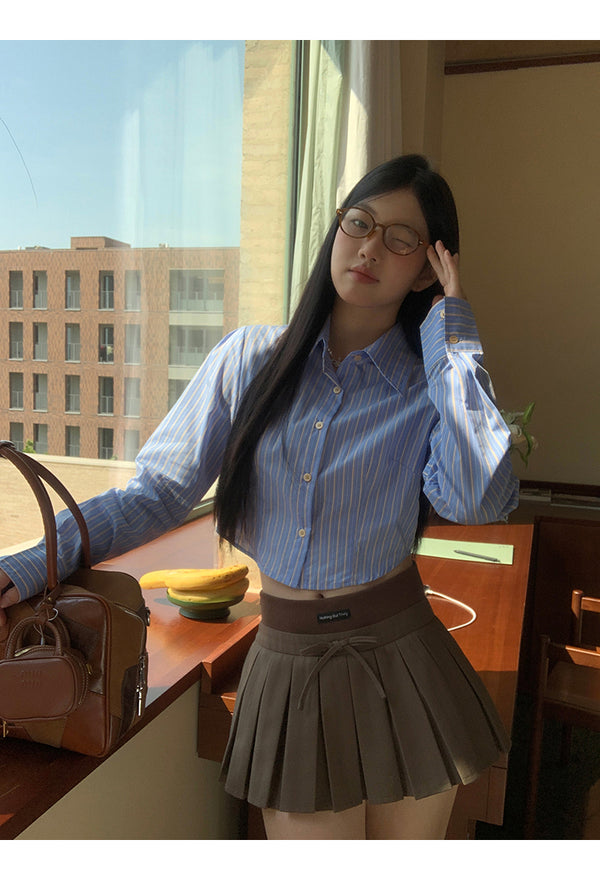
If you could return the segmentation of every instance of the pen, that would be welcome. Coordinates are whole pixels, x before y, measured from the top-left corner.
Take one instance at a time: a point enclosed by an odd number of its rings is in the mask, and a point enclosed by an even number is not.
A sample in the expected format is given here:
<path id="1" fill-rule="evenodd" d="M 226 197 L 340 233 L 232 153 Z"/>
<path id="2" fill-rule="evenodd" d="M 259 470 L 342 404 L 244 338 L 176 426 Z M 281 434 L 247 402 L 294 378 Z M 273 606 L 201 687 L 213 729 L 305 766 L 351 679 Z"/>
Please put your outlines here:
<path id="1" fill-rule="evenodd" d="M 502 560 L 497 558 L 483 555 L 459 549 L 455 549 L 454 552 L 458 554 L 467 556 L 483 560 L 498 563 Z"/>

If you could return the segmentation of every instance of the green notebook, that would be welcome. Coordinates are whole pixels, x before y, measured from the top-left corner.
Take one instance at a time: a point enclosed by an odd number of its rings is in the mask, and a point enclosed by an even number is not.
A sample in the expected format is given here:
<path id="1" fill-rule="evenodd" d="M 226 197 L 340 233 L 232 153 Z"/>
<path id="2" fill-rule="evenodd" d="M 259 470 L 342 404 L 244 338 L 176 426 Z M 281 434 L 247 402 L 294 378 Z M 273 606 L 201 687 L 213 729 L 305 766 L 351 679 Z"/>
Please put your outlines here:
<path id="1" fill-rule="evenodd" d="M 457 541 L 429 538 L 422 538 L 417 555 L 428 556 L 474 562 L 512 565 L 514 546 L 507 544 L 497 544 L 467 541 Z"/>

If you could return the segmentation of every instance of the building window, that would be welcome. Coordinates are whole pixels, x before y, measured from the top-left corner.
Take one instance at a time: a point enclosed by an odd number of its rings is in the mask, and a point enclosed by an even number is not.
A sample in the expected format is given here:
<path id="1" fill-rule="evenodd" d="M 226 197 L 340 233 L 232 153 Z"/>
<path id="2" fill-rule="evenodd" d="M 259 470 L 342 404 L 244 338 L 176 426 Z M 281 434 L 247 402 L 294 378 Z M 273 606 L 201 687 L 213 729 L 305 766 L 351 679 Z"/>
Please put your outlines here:
<path id="1" fill-rule="evenodd" d="M 36 453 L 48 453 L 48 428 L 47 424 L 34 424 L 34 449 Z"/>
<path id="2" fill-rule="evenodd" d="M 9 391 L 10 401 L 9 405 L 10 409 L 23 410 L 23 373 L 9 373 Z"/>
<path id="3" fill-rule="evenodd" d="M 125 270 L 125 297 L 124 308 L 128 311 L 141 311 L 141 276 L 139 270 Z"/>
<path id="4" fill-rule="evenodd" d="M 80 324 L 65 324 L 65 360 L 69 362 L 80 362 Z"/>
<path id="5" fill-rule="evenodd" d="M 23 451 L 24 445 L 24 427 L 22 423 L 11 422 L 9 428 L 9 436 L 10 440 L 15 446 L 18 451 Z"/>
<path id="6" fill-rule="evenodd" d="M 33 271 L 33 308 L 38 309 L 47 309 L 47 273 L 44 271 Z"/>
<path id="7" fill-rule="evenodd" d="M 99 310 L 114 310 L 114 274 L 111 272 L 100 271 L 99 282 L 100 287 L 99 294 Z"/>
<path id="8" fill-rule="evenodd" d="M 113 325 L 99 325 L 99 362 L 104 363 L 114 363 L 114 329 Z"/>
<path id="9" fill-rule="evenodd" d="M 140 413 L 141 378 L 125 377 L 124 382 L 124 416 L 139 417 Z"/>
<path id="10" fill-rule="evenodd" d="M 9 359 L 18 360 L 23 360 L 23 323 L 10 322 L 9 327 Z"/>
<path id="11" fill-rule="evenodd" d="M 23 275 L 22 271 L 10 271 L 9 276 L 9 287 L 10 291 L 9 298 L 9 302 L 10 308 L 17 309 L 23 309 Z"/>
<path id="12" fill-rule="evenodd" d="M 223 336 L 223 327 L 210 327 L 179 325 L 172 325 L 169 329 L 169 364 L 173 366 L 188 366 L 199 367 L 204 361 L 207 355 Z"/>
<path id="13" fill-rule="evenodd" d="M 106 460 L 114 458 L 114 449 L 113 430 L 108 428 L 100 428 L 98 431 L 98 458 Z"/>
<path id="14" fill-rule="evenodd" d="M 65 426 L 65 456 L 78 457 L 80 456 L 80 430 L 79 426 Z"/>
<path id="15" fill-rule="evenodd" d="M 140 449 L 140 438 L 139 431 L 126 429 L 124 433 L 124 459 L 127 461 L 133 461 Z"/>
<path id="16" fill-rule="evenodd" d="M 168 384 L 168 405 L 169 409 L 175 404 L 189 383 L 189 379 L 169 379 Z"/>
<path id="17" fill-rule="evenodd" d="M 65 412 L 72 413 L 80 413 L 80 375 L 65 375 Z"/>
<path id="18" fill-rule="evenodd" d="M 65 308 L 68 310 L 80 310 L 80 271 L 65 271 Z"/>
<path id="19" fill-rule="evenodd" d="M 48 411 L 48 376 L 45 374 L 33 374 L 33 409 L 37 411 Z"/>
<path id="20" fill-rule="evenodd" d="M 98 384 L 98 414 L 103 415 L 112 415 L 114 412 L 114 381 L 113 377 L 99 377 Z"/>
<path id="21" fill-rule="evenodd" d="M 48 325 L 45 323 L 33 323 L 33 360 L 48 360 Z"/>
<path id="22" fill-rule="evenodd" d="M 141 364 L 141 325 L 125 324 L 125 345 L 124 362 L 127 364 Z"/>
<path id="23" fill-rule="evenodd" d="M 224 269 L 198 269 L 194 270 L 170 270 L 170 310 L 175 311 L 215 312 L 223 314 L 224 278 Z"/>

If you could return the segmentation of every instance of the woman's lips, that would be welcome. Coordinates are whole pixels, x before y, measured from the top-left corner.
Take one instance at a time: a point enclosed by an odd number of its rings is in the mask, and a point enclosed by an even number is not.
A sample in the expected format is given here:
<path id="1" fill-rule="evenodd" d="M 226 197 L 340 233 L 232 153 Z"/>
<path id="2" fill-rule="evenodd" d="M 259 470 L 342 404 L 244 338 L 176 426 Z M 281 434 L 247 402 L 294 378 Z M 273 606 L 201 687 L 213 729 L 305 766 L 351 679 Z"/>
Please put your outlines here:
<path id="1" fill-rule="evenodd" d="M 356 280 L 360 281 L 364 283 L 377 283 L 378 279 L 367 269 L 363 266 L 355 266 L 350 268 L 350 272 Z"/>

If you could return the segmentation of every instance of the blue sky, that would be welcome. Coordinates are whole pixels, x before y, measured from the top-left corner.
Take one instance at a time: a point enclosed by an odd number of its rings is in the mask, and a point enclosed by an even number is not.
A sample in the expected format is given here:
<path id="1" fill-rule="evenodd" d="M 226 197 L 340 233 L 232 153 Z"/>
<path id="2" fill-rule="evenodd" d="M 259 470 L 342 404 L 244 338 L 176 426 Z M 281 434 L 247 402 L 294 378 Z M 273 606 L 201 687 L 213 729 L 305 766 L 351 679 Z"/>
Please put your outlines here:
<path id="1" fill-rule="evenodd" d="M 0 41 L 0 161 L 0 251 L 35 245 L 68 249 L 71 235 L 106 235 L 142 248 L 166 243 L 172 246 L 238 246 L 239 224 L 244 41 L 35 41 Z"/>

